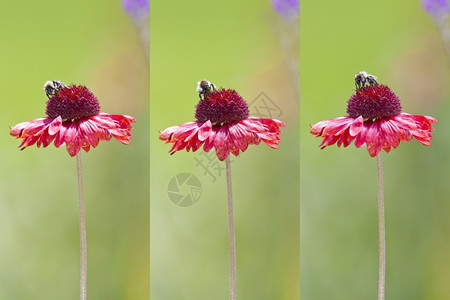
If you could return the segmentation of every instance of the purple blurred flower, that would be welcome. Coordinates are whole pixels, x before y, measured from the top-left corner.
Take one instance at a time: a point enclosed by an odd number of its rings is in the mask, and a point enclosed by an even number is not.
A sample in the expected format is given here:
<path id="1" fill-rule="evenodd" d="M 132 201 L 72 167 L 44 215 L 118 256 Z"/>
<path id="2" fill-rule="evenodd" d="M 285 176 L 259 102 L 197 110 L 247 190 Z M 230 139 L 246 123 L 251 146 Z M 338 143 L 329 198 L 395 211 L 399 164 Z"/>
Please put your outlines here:
<path id="1" fill-rule="evenodd" d="M 433 17 L 436 18 L 440 18 L 446 15 L 450 12 L 450 4 L 448 0 L 422 0 L 422 4 L 424 9 Z"/>
<path id="2" fill-rule="evenodd" d="M 149 22 L 150 4 L 149 0 L 122 0 L 122 6 L 125 12 L 126 11 L 130 18 L 134 23 L 139 33 L 142 46 L 145 54 L 149 62 L 149 49 L 150 45 L 149 32 Z"/>
<path id="3" fill-rule="evenodd" d="M 143 17 L 145 17 L 149 15 L 150 7 L 149 0 L 122 0 L 122 5 L 124 9 L 132 18 L 139 19 Z"/>
<path id="4" fill-rule="evenodd" d="M 300 6 L 299 8 L 300 3 L 298 2 L 301 0 L 272 0 L 272 5 L 274 10 L 284 18 L 291 18 L 299 14 Z"/>

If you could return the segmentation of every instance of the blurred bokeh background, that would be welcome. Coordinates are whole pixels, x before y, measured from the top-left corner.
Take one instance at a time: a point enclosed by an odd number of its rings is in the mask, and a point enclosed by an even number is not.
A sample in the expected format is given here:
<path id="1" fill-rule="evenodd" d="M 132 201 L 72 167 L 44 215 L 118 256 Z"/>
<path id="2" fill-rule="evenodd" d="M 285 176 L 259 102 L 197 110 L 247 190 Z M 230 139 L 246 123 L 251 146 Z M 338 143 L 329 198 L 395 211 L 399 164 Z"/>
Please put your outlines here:
<path id="1" fill-rule="evenodd" d="M 196 153 L 181 151 L 171 156 L 168 152 L 171 146 L 159 140 L 157 131 L 194 120 L 194 109 L 199 99 L 196 90 L 197 81 L 206 78 L 220 87 L 235 89 L 248 101 L 251 115 L 277 118 L 285 121 L 279 149 L 274 150 L 262 143 L 258 146 L 249 146 L 248 150 L 232 160 L 233 189 L 236 233 L 237 271 L 237 298 L 242 299 L 299 299 L 299 151 L 298 94 L 279 39 L 280 32 L 286 25 L 272 9 L 270 1 L 217 1 L 207 2 L 195 0 L 187 2 L 155 1 L 151 3 L 150 29 L 151 43 L 150 146 L 151 180 L 151 299 L 228 299 L 228 238 L 225 163 L 219 162 L 213 151 L 211 156 L 206 157 L 200 148 Z M 201 195 L 197 202 L 190 206 L 180 207 L 171 202 L 168 195 L 168 183 L 180 173 L 188 173 L 198 178 Z M 188 184 L 180 184 L 178 195 L 189 195 Z"/>
<path id="2" fill-rule="evenodd" d="M 3 2 L 0 12 L 0 45 L 1 133 L 0 229 L 0 299 L 77 299 L 79 294 L 79 246 L 76 160 L 68 155 L 65 147 L 56 148 L 52 145 L 44 149 L 33 146 L 21 151 L 17 148 L 21 141 L 9 137 L 9 126 L 45 116 L 45 105 L 47 98 L 42 88 L 45 81 L 57 79 L 67 83 L 86 84 L 98 98 L 103 112 L 132 115 L 136 118 L 131 144 L 126 146 L 113 139 L 109 142 L 100 142 L 99 146 L 87 153 L 82 150 L 87 225 L 88 265 L 88 299 L 149 299 L 149 290 L 149 82 L 148 61 L 134 24 L 123 10 L 119 1 L 46 1 Z"/>
<path id="3" fill-rule="evenodd" d="M 378 236 L 376 159 L 369 156 L 366 148 L 357 149 L 353 144 L 347 148 L 339 148 L 334 145 L 320 150 L 320 139 L 315 139 L 309 132 L 309 124 L 346 115 L 346 102 L 354 91 L 354 74 L 362 70 L 378 76 L 379 82 L 388 84 L 402 101 L 403 111 L 413 114 L 430 115 L 437 119 L 431 147 L 425 147 L 415 140 L 410 143 L 403 143 L 388 154 L 383 151 L 387 258 L 386 297 L 392 299 L 448 299 L 450 292 L 450 206 L 449 195 L 450 161 L 446 158 L 450 150 L 449 89 L 449 66 L 439 32 L 430 18 L 423 10 L 419 1 L 382 1 L 375 2 L 347 1 L 303 1 L 301 9 L 301 115 L 300 120 L 301 160 L 301 299 L 375 299 L 377 292 L 378 268 Z"/>

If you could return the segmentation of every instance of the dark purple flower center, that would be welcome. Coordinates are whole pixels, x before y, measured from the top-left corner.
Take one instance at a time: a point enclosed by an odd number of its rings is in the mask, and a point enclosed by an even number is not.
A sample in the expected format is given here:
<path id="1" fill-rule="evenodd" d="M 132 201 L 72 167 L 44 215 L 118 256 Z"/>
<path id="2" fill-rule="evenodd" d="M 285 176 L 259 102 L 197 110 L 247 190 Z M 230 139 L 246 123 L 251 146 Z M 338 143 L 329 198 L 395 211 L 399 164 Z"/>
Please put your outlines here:
<path id="1" fill-rule="evenodd" d="M 64 87 L 60 89 L 56 90 L 55 94 L 51 96 L 47 102 L 46 114 L 50 118 L 55 118 L 59 116 L 64 120 L 70 120 L 93 116 L 100 113 L 100 108 L 99 101 L 89 89 L 81 85 L 71 85 L 68 87 Z"/>
<path id="2" fill-rule="evenodd" d="M 370 85 L 357 89 L 355 95 L 354 93 L 348 101 L 347 112 L 350 117 L 356 118 L 361 116 L 365 119 L 369 119 L 371 120 L 394 116 L 401 113 L 402 107 L 399 98 L 385 85 L 380 85 L 376 84 L 374 85 Z"/>
<path id="3" fill-rule="evenodd" d="M 204 97 L 196 106 L 195 118 L 202 123 L 210 120 L 212 124 L 219 124 L 241 120 L 247 118 L 249 115 L 249 111 L 248 106 L 244 99 L 234 90 L 230 89 L 219 89 L 206 93 Z"/>

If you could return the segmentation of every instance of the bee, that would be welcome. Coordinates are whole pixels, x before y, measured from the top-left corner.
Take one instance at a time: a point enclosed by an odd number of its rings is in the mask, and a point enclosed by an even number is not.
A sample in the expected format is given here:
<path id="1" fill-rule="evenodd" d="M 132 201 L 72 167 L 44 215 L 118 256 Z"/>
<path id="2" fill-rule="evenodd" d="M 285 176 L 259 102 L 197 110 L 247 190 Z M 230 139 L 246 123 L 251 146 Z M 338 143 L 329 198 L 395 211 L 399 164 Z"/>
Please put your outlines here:
<path id="1" fill-rule="evenodd" d="M 197 91 L 199 94 L 199 98 L 202 99 L 201 96 L 202 94 L 205 95 L 211 91 L 211 90 L 215 91 L 216 89 L 214 84 L 205 79 L 200 81 L 197 84 Z"/>
<path id="2" fill-rule="evenodd" d="M 364 87 L 365 84 L 372 85 L 378 85 L 377 78 L 376 76 L 366 73 L 368 72 L 362 71 L 360 72 L 358 72 L 355 76 L 355 85 L 356 89 L 358 89 Z"/>
<path id="3" fill-rule="evenodd" d="M 62 88 L 67 87 L 67 85 L 62 82 L 57 80 L 52 80 L 54 81 L 48 81 L 45 83 L 43 88 L 48 98 L 49 98 L 54 95 L 58 91 Z"/>

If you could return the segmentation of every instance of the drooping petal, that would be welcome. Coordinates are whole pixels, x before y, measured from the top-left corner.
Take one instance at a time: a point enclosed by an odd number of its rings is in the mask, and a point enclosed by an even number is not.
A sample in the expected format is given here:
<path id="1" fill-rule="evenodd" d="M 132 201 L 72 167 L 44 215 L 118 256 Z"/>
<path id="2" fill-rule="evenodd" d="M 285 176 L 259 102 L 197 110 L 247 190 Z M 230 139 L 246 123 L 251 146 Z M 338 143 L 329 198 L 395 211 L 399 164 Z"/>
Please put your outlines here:
<path id="1" fill-rule="evenodd" d="M 211 128 L 212 130 L 212 125 L 210 121 L 209 120 L 203 124 L 199 129 L 198 139 L 201 141 L 205 141 L 208 137 L 210 134 Z"/>
<path id="2" fill-rule="evenodd" d="M 78 134 L 78 128 L 77 124 L 71 122 L 68 126 L 65 137 L 65 141 L 67 152 L 68 150 L 69 155 L 74 156 L 79 152 L 81 147 L 80 142 L 80 140 Z"/>
<path id="3" fill-rule="evenodd" d="M 351 136 L 356 136 L 363 130 L 364 126 L 363 127 L 364 121 L 364 120 L 362 116 L 359 116 L 351 123 L 349 132 Z"/>
<path id="4" fill-rule="evenodd" d="M 216 149 L 216 153 L 218 157 L 221 161 L 225 160 L 228 156 L 230 152 L 230 142 L 229 144 L 227 133 L 226 126 L 221 126 L 217 132 L 214 141 L 214 148 Z"/>
<path id="5" fill-rule="evenodd" d="M 55 138 L 54 144 L 56 147 L 60 147 L 60 146 L 64 145 L 65 141 L 65 136 L 67 129 L 65 126 L 61 126 Z"/>
<path id="6" fill-rule="evenodd" d="M 209 134 L 209 135 L 205 141 L 204 142 L 203 150 L 206 152 L 207 152 L 211 151 L 214 147 L 214 142 L 216 135 L 217 131 L 212 128 L 212 129 Z"/>
<path id="7" fill-rule="evenodd" d="M 99 129 L 103 129 L 102 131 L 98 131 L 99 134 L 97 135 L 100 140 L 110 140 L 111 135 L 115 138 L 120 142 L 124 144 L 129 144 L 130 142 L 131 135 L 129 131 L 132 129 L 131 123 L 135 122 L 135 118 L 125 115 L 112 115 L 104 113 L 100 113 L 99 115 L 92 117 L 94 122 Z"/>
<path id="8" fill-rule="evenodd" d="M 95 148 L 98 144 L 100 140 L 99 135 L 97 132 L 101 132 L 94 122 L 91 122 L 90 120 L 88 121 L 80 124 L 80 130 L 85 138 L 86 142 L 90 145 L 91 145 Z"/>
<path id="9" fill-rule="evenodd" d="M 246 137 L 245 131 L 240 124 L 236 124 L 235 126 L 231 126 L 229 130 L 229 133 L 236 146 L 243 152 L 247 149 L 248 145 L 248 143 Z"/>
<path id="10" fill-rule="evenodd" d="M 354 138 L 350 133 L 350 129 L 355 119 L 348 117 L 341 117 L 333 119 L 319 122 L 315 125 L 311 125 L 311 129 L 310 132 L 317 137 L 322 136 L 323 138 L 320 146 L 322 149 L 329 145 L 332 145 L 336 143 L 344 132 L 349 131 L 349 136 L 352 136 L 352 140 Z M 338 146 L 344 144 L 345 147 L 350 142 L 345 142 L 342 138 L 338 144 Z"/>
<path id="11" fill-rule="evenodd" d="M 50 123 L 48 131 L 50 135 L 54 135 L 59 131 L 62 124 L 62 120 L 61 116 L 59 116 L 56 118 Z"/>
<path id="12" fill-rule="evenodd" d="M 373 157 L 377 155 L 381 149 L 381 146 L 379 133 L 378 122 L 372 122 L 369 127 L 366 133 L 366 140 L 365 140 L 369 154 Z"/>
<path id="13" fill-rule="evenodd" d="M 33 145 L 38 141 L 38 148 L 42 143 L 45 147 L 51 142 L 54 137 L 54 135 L 47 133 L 50 126 L 55 119 L 49 118 L 40 118 L 31 121 L 20 123 L 10 129 L 10 135 L 16 138 L 21 138 L 22 142 L 19 146 L 22 150 L 29 146 Z M 43 138 L 40 136 L 44 134 L 48 135 Z"/>
<path id="14" fill-rule="evenodd" d="M 263 119 L 250 117 L 238 122 L 245 126 L 244 127 L 248 133 L 247 135 L 248 139 L 247 140 L 249 144 L 253 144 L 258 145 L 262 139 L 268 146 L 275 149 L 279 147 L 278 145 L 280 141 L 279 136 L 281 132 L 280 127 L 284 127 L 285 125 L 283 122 L 275 119 Z"/>

